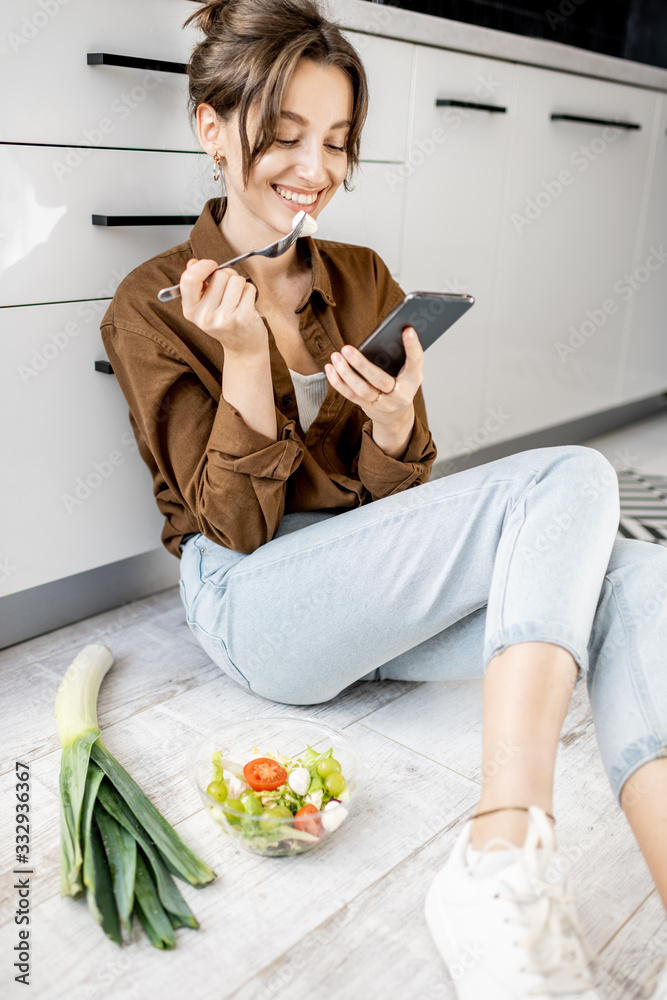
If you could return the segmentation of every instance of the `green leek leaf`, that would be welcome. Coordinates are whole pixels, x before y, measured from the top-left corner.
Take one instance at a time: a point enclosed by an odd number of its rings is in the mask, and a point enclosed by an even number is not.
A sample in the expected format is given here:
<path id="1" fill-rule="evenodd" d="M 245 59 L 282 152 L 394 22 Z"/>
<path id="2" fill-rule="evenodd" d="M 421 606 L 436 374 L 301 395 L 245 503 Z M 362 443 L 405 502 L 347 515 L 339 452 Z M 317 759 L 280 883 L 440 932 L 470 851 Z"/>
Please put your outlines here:
<path id="1" fill-rule="evenodd" d="M 86 896 L 89 908 L 96 922 L 100 924 L 108 937 L 122 947 L 122 939 L 117 909 L 113 889 L 111 875 L 97 825 L 93 820 L 93 807 L 98 787 L 104 774 L 91 762 L 85 788 L 82 822 L 83 830 L 83 882 L 86 887 Z"/>
<path id="2" fill-rule="evenodd" d="M 91 746 L 91 757 L 104 771 L 132 813 L 152 839 L 164 858 L 170 870 L 180 878 L 199 888 L 213 880 L 216 876 L 215 872 L 198 857 L 185 843 L 180 836 L 165 819 L 123 767 L 107 749 L 99 736 Z"/>
<path id="3" fill-rule="evenodd" d="M 162 949 L 170 949 L 175 947 L 176 943 L 173 926 L 161 904 L 155 887 L 143 857 L 142 851 L 138 848 L 136 863 L 135 894 L 135 903 L 138 915 L 152 944 L 156 947 Z"/>
<path id="4" fill-rule="evenodd" d="M 100 734 L 100 729 L 93 729 L 82 734 L 62 750 L 59 779 L 60 801 L 60 891 L 63 896 L 75 896 L 84 890 L 81 872 L 82 859 L 81 840 L 81 818 L 91 746 Z"/>
<path id="5" fill-rule="evenodd" d="M 106 779 L 101 783 L 98 793 L 98 799 L 109 814 L 133 836 L 144 852 L 153 870 L 158 893 L 162 906 L 171 914 L 180 918 L 183 925 L 197 929 L 199 924 L 170 875 L 156 846 L 113 786 Z"/>
<path id="6" fill-rule="evenodd" d="M 100 801 L 99 794 L 94 806 L 94 816 L 99 828 L 111 876 L 114 895 L 121 924 L 131 935 L 131 916 L 134 899 L 134 886 L 136 870 L 136 842 L 133 836 L 104 809 Z"/>

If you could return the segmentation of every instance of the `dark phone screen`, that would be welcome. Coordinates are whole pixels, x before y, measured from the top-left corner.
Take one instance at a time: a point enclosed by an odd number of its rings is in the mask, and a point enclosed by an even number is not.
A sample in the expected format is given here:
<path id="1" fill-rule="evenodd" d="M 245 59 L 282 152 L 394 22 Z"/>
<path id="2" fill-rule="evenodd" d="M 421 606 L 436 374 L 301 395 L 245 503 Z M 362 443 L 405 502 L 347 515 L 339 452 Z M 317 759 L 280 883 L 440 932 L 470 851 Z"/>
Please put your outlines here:
<path id="1" fill-rule="evenodd" d="M 366 358 L 395 377 L 405 363 L 406 357 L 402 339 L 402 332 L 408 325 L 415 328 L 424 351 L 430 346 L 470 308 L 475 300 L 471 295 L 440 293 L 412 292 L 389 315 L 375 331 L 357 347 Z"/>

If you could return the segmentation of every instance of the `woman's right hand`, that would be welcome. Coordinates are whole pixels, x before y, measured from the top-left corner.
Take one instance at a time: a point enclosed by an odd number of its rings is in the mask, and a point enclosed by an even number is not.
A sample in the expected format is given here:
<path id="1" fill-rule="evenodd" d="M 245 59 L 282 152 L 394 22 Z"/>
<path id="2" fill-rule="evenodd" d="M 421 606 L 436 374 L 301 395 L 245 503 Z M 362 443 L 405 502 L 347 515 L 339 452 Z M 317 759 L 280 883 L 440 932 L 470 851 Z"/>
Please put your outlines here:
<path id="1" fill-rule="evenodd" d="M 184 317 L 223 345 L 226 353 L 238 356 L 248 356 L 260 353 L 266 348 L 269 334 L 255 306 L 257 290 L 250 282 L 231 268 L 217 270 L 218 264 L 214 260 L 190 258 L 180 280 L 181 297 Z"/>

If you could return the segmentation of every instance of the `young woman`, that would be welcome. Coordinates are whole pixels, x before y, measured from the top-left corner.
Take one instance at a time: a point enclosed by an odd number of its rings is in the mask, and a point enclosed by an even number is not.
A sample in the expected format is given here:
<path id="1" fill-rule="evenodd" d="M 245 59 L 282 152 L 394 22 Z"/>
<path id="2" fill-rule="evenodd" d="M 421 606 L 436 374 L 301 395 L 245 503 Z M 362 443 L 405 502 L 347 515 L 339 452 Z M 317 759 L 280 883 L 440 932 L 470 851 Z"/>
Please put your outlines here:
<path id="1" fill-rule="evenodd" d="M 548 865 L 554 849 L 552 790 L 556 750 L 575 681 L 586 678 L 600 751 L 611 784 L 667 907 L 667 550 L 657 545 L 616 538 L 619 516 L 618 484 L 611 464 L 596 450 L 576 445 L 535 449 L 428 482 L 436 453 L 421 392 L 423 353 L 414 331 L 404 332 L 406 363 L 396 380 L 363 358 L 355 347 L 404 296 L 381 259 L 369 248 L 302 237 L 282 256 L 215 271 L 217 264 L 288 234 L 300 208 L 318 217 L 357 165 L 368 96 L 362 61 L 335 24 L 323 17 L 314 0 L 230 0 L 207 3 L 189 16 L 206 34 L 188 63 L 191 108 L 202 148 L 215 159 L 215 179 L 224 171 L 225 196 L 209 200 L 187 241 L 152 258 L 124 278 L 102 323 L 103 340 L 125 396 L 141 454 L 153 473 L 155 498 L 166 519 L 162 541 L 181 561 L 181 593 L 190 627 L 208 654 L 239 684 L 265 698 L 293 704 L 323 703 L 359 679 L 440 680 L 484 676 L 483 783 L 479 805 L 427 893 L 427 924 L 450 970 L 474 947 L 476 959 L 455 983 L 464 1000 L 594 995 L 571 898 Z M 162 305 L 156 291 L 180 282 L 182 298 Z M 667 997 L 665 976 L 655 996 Z"/>

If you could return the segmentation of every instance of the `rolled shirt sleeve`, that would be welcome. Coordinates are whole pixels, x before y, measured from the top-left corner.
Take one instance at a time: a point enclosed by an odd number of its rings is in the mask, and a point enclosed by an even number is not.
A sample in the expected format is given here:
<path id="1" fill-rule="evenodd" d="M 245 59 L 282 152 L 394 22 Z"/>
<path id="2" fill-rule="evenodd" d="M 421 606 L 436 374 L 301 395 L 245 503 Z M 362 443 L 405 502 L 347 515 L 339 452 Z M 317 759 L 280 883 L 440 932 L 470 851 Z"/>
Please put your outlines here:
<path id="1" fill-rule="evenodd" d="M 130 409 L 131 422 L 141 453 L 154 475 L 154 494 L 162 513 L 173 512 L 174 502 L 182 504 L 191 515 L 190 525 L 183 524 L 183 530 L 198 530 L 208 538 L 237 552 L 250 553 L 273 537 L 283 517 L 287 481 L 303 459 L 303 444 L 295 433 L 295 422 L 276 409 L 278 436 L 276 441 L 250 427 L 236 408 L 221 396 L 215 400 L 195 373 L 158 335 L 152 336 L 107 324 L 103 327 L 104 345 Z"/>
<path id="2" fill-rule="evenodd" d="M 390 458 L 376 443 L 372 437 L 372 420 L 368 419 L 363 426 L 357 474 L 373 501 L 414 486 L 428 482 L 437 451 L 433 438 L 427 423 L 421 386 L 414 398 L 415 418 L 412 433 L 404 456 L 400 459 Z"/>

